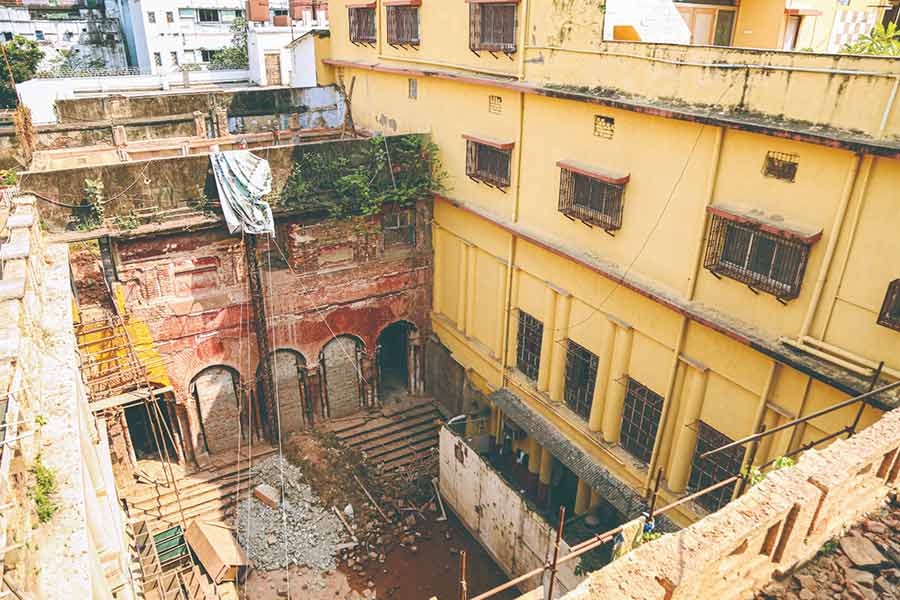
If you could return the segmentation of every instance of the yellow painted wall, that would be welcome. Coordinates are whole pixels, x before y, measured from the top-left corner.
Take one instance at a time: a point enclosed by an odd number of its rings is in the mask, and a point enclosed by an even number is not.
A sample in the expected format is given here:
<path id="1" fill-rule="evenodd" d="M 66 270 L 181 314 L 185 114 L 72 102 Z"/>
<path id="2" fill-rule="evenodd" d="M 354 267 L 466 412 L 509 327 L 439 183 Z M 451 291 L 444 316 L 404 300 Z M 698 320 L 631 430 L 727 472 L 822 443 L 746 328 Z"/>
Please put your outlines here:
<path id="1" fill-rule="evenodd" d="M 734 46 L 753 48 L 769 48 L 780 49 L 784 31 L 784 16 L 785 0 L 757 0 L 741 2 L 737 16 L 733 40 Z"/>

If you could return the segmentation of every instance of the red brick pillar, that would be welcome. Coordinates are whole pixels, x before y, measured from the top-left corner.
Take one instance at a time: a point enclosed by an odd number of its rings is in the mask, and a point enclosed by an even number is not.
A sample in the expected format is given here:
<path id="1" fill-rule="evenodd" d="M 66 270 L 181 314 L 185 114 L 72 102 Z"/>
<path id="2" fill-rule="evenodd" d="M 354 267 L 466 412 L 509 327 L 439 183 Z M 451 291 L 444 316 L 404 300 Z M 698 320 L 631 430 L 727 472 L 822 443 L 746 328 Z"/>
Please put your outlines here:
<path id="1" fill-rule="evenodd" d="M 196 137 L 205 139 L 207 136 L 207 129 L 206 118 L 205 114 L 200 111 L 193 111 L 193 118 L 195 134 Z"/>

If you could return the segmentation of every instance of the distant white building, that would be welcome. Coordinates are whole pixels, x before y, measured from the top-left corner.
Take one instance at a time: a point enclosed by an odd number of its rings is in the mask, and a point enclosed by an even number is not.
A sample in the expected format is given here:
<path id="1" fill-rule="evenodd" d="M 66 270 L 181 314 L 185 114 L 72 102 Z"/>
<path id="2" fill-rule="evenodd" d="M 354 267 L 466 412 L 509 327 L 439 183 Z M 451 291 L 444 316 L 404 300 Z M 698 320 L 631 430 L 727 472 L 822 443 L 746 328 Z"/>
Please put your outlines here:
<path id="1" fill-rule="evenodd" d="M 155 74 L 179 70 L 185 65 L 207 65 L 217 52 L 229 46 L 233 36 L 231 26 L 237 18 L 246 17 L 247 3 L 240 0 L 107 0 L 117 3 L 129 56 L 129 63 L 139 67 L 141 71 Z M 264 23 L 251 23 L 250 28 L 265 28 L 267 33 L 282 32 L 289 43 L 293 33 L 298 35 L 314 26 L 327 26 L 327 13 L 321 10 L 314 18 L 311 12 L 303 11 L 300 19 L 290 19 L 288 0 L 270 0 L 268 10 L 268 20 Z"/>
<path id="2" fill-rule="evenodd" d="M 47 0 L 25 0 L 24 4 L 0 6 L 0 38 L 7 42 L 17 35 L 36 42 L 44 53 L 44 60 L 40 67 L 41 71 L 50 71 L 60 64 L 60 51 L 70 51 L 76 63 L 109 69 L 121 69 L 127 66 L 124 40 L 115 3 L 108 12 L 101 0 L 58 0 L 52 4 Z"/>

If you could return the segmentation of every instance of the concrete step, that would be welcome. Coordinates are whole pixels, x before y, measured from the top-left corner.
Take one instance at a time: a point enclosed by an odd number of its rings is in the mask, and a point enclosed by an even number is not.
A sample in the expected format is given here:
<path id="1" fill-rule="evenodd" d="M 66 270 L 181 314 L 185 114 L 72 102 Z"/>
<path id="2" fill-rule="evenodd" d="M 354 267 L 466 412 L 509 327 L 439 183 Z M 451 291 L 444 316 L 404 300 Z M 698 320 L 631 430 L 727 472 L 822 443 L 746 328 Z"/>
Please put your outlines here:
<path id="1" fill-rule="evenodd" d="M 368 432 L 345 442 L 352 447 L 368 451 L 368 450 L 404 437 L 408 432 L 412 432 L 422 428 L 439 427 L 435 415 L 423 415 L 425 416 L 413 418 L 395 423 L 391 426 L 379 428 Z"/>
<path id="2" fill-rule="evenodd" d="M 152 506 L 145 508 L 134 507 L 131 512 L 136 517 L 151 521 L 170 516 L 179 517 L 180 512 L 184 511 L 186 515 L 192 510 L 201 508 L 206 505 L 213 505 L 223 500 L 234 499 L 239 488 L 243 494 L 247 489 L 248 479 L 236 480 L 231 484 L 218 488 L 211 489 L 201 494 L 181 498 L 181 502 L 168 502 L 158 507 Z"/>
<path id="3" fill-rule="evenodd" d="M 433 441 L 437 441 L 437 435 L 440 425 L 433 423 L 429 423 L 424 425 L 400 431 L 390 439 L 386 439 L 381 443 L 375 444 L 370 447 L 363 450 L 369 459 L 373 460 L 383 455 L 394 451 L 406 446 L 428 439 Z"/>
<path id="4" fill-rule="evenodd" d="M 373 463 L 382 464 L 389 469 L 393 467 L 393 463 L 409 456 L 426 452 L 432 448 L 436 448 L 438 444 L 438 439 L 436 435 L 432 435 L 418 440 L 412 440 L 413 443 L 406 444 L 396 450 L 382 454 L 374 458 L 370 459 Z"/>
<path id="5" fill-rule="evenodd" d="M 408 419 L 436 413 L 434 408 L 430 403 L 409 408 L 405 410 L 387 415 L 382 415 L 354 418 L 353 423 L 339 424 L 329 429 L 347 444 L 357 437 L 381 428 L 394 426 L 398 422 Z"/>

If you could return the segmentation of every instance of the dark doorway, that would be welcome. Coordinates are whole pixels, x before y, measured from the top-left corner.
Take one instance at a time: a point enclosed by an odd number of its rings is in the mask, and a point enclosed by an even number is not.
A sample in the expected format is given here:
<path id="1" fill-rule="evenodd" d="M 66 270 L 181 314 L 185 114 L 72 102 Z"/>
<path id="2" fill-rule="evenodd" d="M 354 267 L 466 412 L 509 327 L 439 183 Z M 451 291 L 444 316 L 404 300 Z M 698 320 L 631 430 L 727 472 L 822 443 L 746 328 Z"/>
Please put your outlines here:
<path id="1" fill-rule="evenodd" d="M 390 325 L 382 331 L 378 338 L 378 362 L 382 402 L 388 402 L 409 394 L 409 333 L 414 327 L 406 322 L 401 321 Z"/>
<path id="2" fill-rule="evenodd" d="M 570 470 L 559 462 L 557 460 L 554 465 L 553 479 L 549 497 L 548 508 L 547 513 L 551 523 L 556 521 L 559 511 L 560 506 L 566 506 L 566 515 L 573 515 L 578 485 L 578 477 Z"/>
<path id="3" fill-rule="evenodd" d="M 134 450 L 137 459 L 161 460 L 166 457 L 160 455 L 161 448 L 159 444 L 165 444 L 169 459 L 175 462 L 177 458 L 173 441 L 169 432 L 173 432 L 173 426 L 167 403 L 163 400 L 156 399 L 154 403 L 142 403 L 126 407 L 124 410 L 126 421 Z"/>

